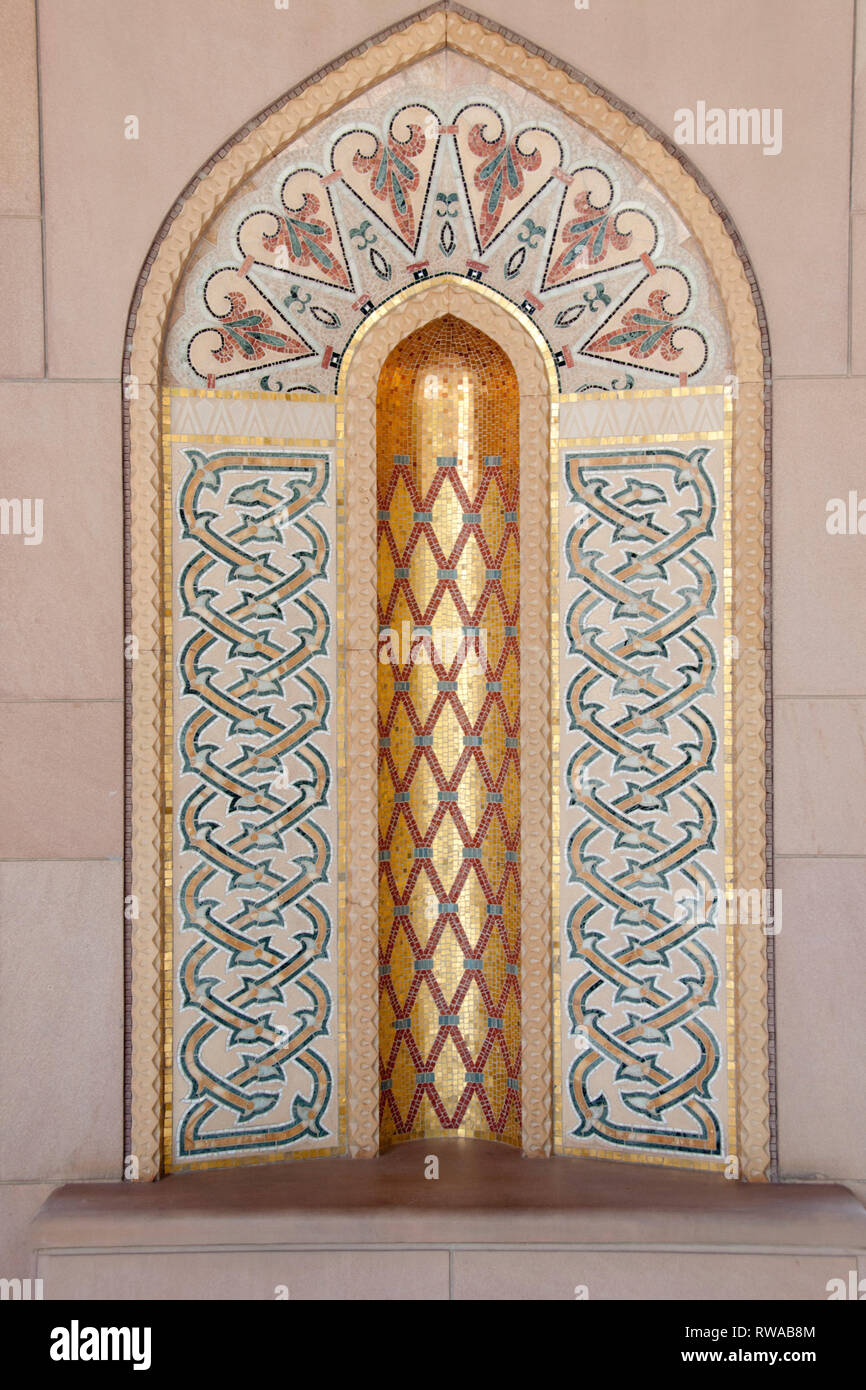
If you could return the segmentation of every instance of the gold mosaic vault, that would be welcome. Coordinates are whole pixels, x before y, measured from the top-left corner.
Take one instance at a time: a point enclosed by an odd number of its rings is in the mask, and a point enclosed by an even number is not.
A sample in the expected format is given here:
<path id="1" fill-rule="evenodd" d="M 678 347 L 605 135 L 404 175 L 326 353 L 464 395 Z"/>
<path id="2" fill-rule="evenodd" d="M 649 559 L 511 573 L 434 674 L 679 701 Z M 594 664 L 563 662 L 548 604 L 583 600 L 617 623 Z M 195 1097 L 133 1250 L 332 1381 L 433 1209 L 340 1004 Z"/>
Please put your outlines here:
<path id="1" fill-rule="evenodd" d="M 390 353 L 381 370 L 377 401 L 379 822 L 380 1144 L 446 1132 L 520 1143 L 520 892 L 518 436 L 519 394 L 515 372 L 500 347 L 478 330 L 449 313 L 414 332 Z"/>

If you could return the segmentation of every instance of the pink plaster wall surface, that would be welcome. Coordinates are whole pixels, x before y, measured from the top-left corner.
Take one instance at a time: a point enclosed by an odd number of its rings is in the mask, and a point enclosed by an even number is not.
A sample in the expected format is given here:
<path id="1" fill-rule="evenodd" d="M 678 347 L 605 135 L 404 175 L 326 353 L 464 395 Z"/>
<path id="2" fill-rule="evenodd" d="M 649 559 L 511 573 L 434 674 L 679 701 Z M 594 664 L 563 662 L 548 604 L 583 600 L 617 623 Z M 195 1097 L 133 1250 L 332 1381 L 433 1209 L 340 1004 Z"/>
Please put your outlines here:
<path id="1" fill-rule="evenodd" d="M 2 300 L 11 309 L 0 352 L 0 493 L 42 502 L 40 538 L 0 534 L 5 786 L 0 844 L 0 944 L 2 970 L 23 1028 L 48 1028 L 48 1048 L 3 1050 L 0 1104 L 16 1116 L 15 1142 L 0 1150 L 0 1197 L 12 1240 L 30 1209 L 18 1186 L 120 1176 L 122 1169 L 122 749 L 121 358 L 129 302 L 142 262 L 161 221 L 199 166 L 254 114 L 342 51 L 413 12 L 407 0 L 326 1 L 282 11 L 267 0 L 160 0 L 129 8 L 108 0 L 39 0 L 37 26 L 35 0 L 5 0 L 0 77 L 0 230 L 7 253 L 0 265 Z M 594 0 L 583 10 L 561 0 L 485 0 L 485 14 L 593 77 L 672 137 L 680 108 L 753 107 L 782 112 L 782 146 L 775 154 L 753 145 L 703 144 L 686 150 L 729 209 L 749 252 L 767 308 L 773 356 L 774 450 L 773 458 L 777 881 L 783 892 L 783 921 L 776 948 L 779 1164 L 782 1177 L 866 1182 L 863 1111 L 857 1100 L 863 1035 L 861 932 L 866 866 L 863 766 L 866 741 L 866 670 L 859 604 L 866 587 L 866 535 L 827 532 L 827 503 L 862 491 L 866 390 L 866 3 L 797 0 Z"/>

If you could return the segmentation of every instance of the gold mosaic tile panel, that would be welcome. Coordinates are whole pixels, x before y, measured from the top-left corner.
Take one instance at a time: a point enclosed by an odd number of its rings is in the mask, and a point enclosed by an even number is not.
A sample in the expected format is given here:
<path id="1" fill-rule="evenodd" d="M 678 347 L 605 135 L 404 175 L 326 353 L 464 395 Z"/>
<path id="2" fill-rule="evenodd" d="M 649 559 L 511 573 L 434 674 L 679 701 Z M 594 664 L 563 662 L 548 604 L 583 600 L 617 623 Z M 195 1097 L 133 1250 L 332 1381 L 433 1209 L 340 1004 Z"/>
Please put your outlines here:
<path id="1" fill-rule="evenodd" d="M 379 819 L 380 1145 L 428 1135 L 457 1134 L 520 1143 L 520 890 L 518 449 L 519 397 L 516 376 L 505 354 L 491 339 L 453 315 L 444 315 L 409 336 L 387 357 L 380 376 L 377 403 Z"/>

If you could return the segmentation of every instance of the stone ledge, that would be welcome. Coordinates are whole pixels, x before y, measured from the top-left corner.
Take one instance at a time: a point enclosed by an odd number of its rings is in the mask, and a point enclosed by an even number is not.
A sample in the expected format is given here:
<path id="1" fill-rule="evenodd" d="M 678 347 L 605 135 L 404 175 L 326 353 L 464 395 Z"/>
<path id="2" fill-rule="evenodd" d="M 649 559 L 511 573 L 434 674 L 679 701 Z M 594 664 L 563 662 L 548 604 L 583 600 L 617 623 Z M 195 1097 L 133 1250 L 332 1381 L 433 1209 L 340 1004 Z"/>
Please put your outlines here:
<path id="1" fill-rule="evenodd" d="M 69 1184 L 54 1191 L 37 1215 L 30 1232 L 33 1246 L 41 1252 L 292 1247 L 547 1247 L 576 1249 L 702 1251 L 820 1255 L 866 1251 L 866 1211 L 845 1187 L 820 1184 L 745 1184 L 702 1173 L 583 1159 L 527 1159 L 496 1144 L 451 1140 L 406 1144 L 375 1160 L 322 1159 L 173 1175 L 157 1183 Z M 439 1180 L 424 1179 L 424 1159 L 430 1153 L 439 1157 Z"/>

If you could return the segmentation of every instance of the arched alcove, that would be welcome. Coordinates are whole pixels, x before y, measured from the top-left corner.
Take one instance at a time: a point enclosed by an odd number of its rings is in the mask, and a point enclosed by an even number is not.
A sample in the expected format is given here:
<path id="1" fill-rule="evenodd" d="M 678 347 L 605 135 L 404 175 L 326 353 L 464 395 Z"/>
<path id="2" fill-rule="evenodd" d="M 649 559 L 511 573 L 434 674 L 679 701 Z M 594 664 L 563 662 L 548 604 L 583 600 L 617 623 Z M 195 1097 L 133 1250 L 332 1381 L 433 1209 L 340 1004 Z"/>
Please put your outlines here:
<path id="1" fill-rule="evenodd" d="M 447 317 L 463 321 L 498 346 L 516 377 L 519 475 L 519 577 L 520 649 L 530 657 L 520 665 L 520 721 L 519 772 L 521 811 L 520 845 L 521 1146 L 525 1152 L 544 1152 L 551 1135 L 553 1001 L 550 989 L 551 951 L 551 751 L 552 735 L 550 535 L 553 480 L 553 400 L 557 387 L 554 360 L 542 336 L 509 302 L 482 285 L 447 274 L 409 285 L 366 318 L 341 361 L 337 399 L 344 423 L 340 457 L 345 462 L 346 648 L 347 884 L 346 939 L 348 1010 L 352 1023 L 348 1056 L 348 1133 L 351 1153 L 370 1156 L 378 1152 L 381 1085 L 378 1045 L 380 957 L 370 925 L 379 914 L 379 846 L 375 815 L 379 797 L 379 755 L 375 716 L 380 666 L 376 659 L 379 624 L 377 593 L 377 412 L 368 406 L 376 398 L 383 367 L 401 344 Z"/>
<path id="2" fill-rule="evenodd" d="M 205 170 L 156 241 L 133 306 L 129 362 L 129 625 L 141 652 L 130 673 L 128 894 L 137 906 L 130 928 L 128 1145 L 143 1178 L 174 1168 L 331 1153 L 371 1156 L 379 1149 L 379 908 L 377 677 L 377 384 L 397 344 L 449 314 L 488 339 L 514 370 L 519 405 L 519 634 L 521 1145 L 526 1153 L 590 1154 L 766 1177 L 769 1167 L 767 934 L 724 911 L 740 892 L 766 888 L 764 688 L 764 347 L 751 274 L 729 225 L 690 171 L 632 115 L 555 60 L 446 5 L 386 34 L 277 105 Z"/>
<path id="3" fill-rule="evenodd" d="M 380 1149 L 399 1139 L 449 1134 L 474 1135 L 520 1145 L 520 885 L 519 384 L 499 345 L 466 322 L 447 314 L 417 330 L 392 350 L 382 367 L 377 392 L 379 939 Z"/>

